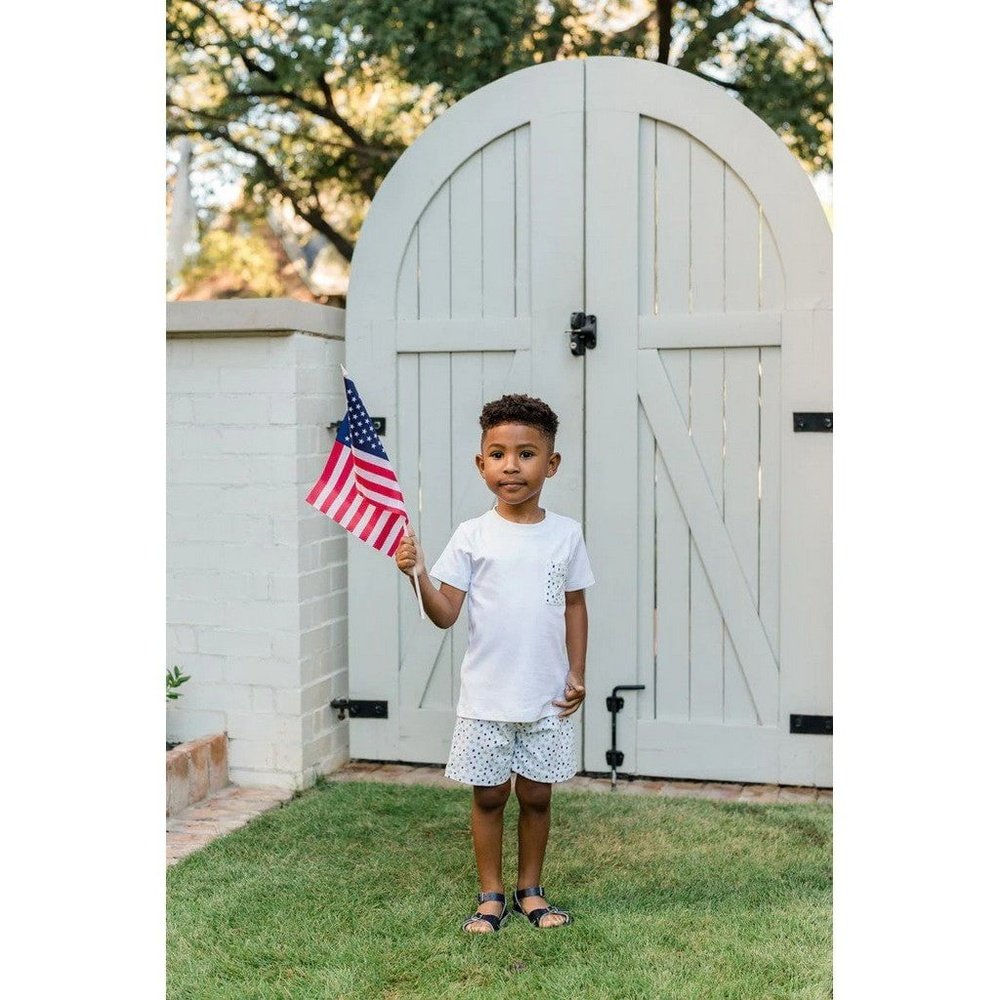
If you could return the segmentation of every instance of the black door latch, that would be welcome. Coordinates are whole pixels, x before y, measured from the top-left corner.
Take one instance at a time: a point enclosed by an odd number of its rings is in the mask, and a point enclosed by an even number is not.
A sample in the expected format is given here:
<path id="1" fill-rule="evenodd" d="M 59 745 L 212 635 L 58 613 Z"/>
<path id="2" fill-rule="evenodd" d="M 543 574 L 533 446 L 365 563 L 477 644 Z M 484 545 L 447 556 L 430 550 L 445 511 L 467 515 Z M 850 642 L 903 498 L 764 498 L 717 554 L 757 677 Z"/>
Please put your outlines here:
<path id="1" fill-rule="evenodd" d="M 611 697 L 606 698 L 607 709 L 611 714 L 611 730 L 612 748 L 606 752 L 606 760 L 611 769 L 611 786 L 612 790 L 616 787 L 617 777 L 617 770 L 624 762 L 624 753 L 617 749 L 617 714 L 624 708 L 625 700 L 618 695 L 618 691 L 640 691 L 645 690 L 645 685 L 618 685 L 613 688 Z"/>
<path id="2" fill-rule="evenodd" d="M 582 356 L 587 349 L 593 349 L 596 345 L 596 317 L 582 312 L 573 312 L 570 319 L 570 329 L 566 331 L 570 336 L 570 351 L 575 356 Z"/>

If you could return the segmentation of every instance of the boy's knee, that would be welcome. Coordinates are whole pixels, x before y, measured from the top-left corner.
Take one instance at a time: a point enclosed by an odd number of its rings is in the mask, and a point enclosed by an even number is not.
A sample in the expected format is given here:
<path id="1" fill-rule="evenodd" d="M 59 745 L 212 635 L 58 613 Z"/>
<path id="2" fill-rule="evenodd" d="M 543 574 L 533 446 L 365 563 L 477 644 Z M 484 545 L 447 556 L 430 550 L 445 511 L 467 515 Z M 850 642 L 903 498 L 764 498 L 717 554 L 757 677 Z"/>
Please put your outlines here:
<path id="1" fill-rule="evenodd" d="M 503 808 L 508 800 L 511 789 L 511 782 L 509 780 L 503 784 L 495 786 L 475 786 L 473 792 L 474 802 L 477 807 L 484 810 L 491 811 Z"/>
<path id="2" fill-rule="evenodd" d="M 537 782 L 519 775 L 516 782 L 516 792 L 519 803 L 522 809 L 537 810 L 545 810 L 549 808 L 551 799 L 552 787 L 550 783 Z"/>

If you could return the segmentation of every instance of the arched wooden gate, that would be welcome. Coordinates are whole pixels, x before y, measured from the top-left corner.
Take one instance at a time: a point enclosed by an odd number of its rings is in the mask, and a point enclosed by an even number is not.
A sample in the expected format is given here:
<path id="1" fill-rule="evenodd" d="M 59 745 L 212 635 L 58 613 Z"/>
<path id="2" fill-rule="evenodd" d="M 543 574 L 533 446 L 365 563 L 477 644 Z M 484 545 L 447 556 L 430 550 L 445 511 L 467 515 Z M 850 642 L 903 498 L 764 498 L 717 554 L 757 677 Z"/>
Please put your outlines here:
<path id="1" fill-rule="evenodd" d="M 480 407 L 503 392 L 525 391 L 548 400 L 560 417 L 561 472 L 545 487 L 544 505 L 582 521 L 598 584 L 589 591 L 590 638 L 581 768 L 606 772 L 611 720 L 604 701 L 616 684 L 646 685 L 628 697 L 617 725 L 625 772 L 706 779 L 832 784 L 830 737 L 793 731 L 792 716 L 831 716 L 831 435 L 795 431 L 794 413 L 831 413 L 830 231 L 806 175 L 766 124 L 717 88 L 683 72 L 636 59 L 600 58 L 544 64 L 501 79 L 460 102 L 431 125 L 391 171 L 372 204 L 356 254 L 347 309 L 347 362 L 372 414 L 387 417 L 386 443 L 429 558 L 434 560 L 458 522 L 487 510 L 491 500 L 474 469 Z M 351 753 L 356 758 L 442 762 L 446 759 L 465 637 L 464 618 L 447 634 L 418 618 L 412 593 L 392 566 L 364 545 L 349 547 L 350 697 L 388 701 L 388 718 L 351 722 Z M 571 354 L 566 329 L 577 310 L 597 317 L 597 345 L 582 356 Z"/>

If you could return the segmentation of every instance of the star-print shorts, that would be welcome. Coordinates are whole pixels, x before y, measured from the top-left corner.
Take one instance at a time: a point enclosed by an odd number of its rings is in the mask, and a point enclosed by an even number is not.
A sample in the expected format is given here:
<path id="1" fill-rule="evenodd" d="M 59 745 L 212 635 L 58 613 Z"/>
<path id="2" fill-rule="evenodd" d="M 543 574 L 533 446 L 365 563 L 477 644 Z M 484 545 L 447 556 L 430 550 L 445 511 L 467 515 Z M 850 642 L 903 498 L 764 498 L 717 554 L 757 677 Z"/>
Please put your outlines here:
<path id="1" fill-rule="evenodd" d="M 468 785 L 495 786 L 505 783 L 513 772 L 535 781 L 549 783 L 570 780 L 577 772 L 577 762 L 574 727 L 571 719 L 554 715 L 532 722 L 514 723 L 457 717 L 449 758 L 445 771 L 446 777 Z"/>

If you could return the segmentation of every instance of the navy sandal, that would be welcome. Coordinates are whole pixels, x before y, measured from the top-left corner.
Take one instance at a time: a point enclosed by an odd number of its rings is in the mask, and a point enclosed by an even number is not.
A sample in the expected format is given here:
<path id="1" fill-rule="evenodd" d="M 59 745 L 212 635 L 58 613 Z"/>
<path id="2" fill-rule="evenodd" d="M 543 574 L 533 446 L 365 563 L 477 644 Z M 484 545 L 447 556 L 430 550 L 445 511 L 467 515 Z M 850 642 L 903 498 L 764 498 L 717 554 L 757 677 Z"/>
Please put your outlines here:
<path id="1" fill-rule="evenodd" d="M 506 898 L 503 893 L 491 892 L 477 893 L 477 903 L 496 901 L 503 903 L 501 915 L 487 914 L 478 911 L 463 922 L 461 930 L 471 933 L 498 933 L 510 915 L 506 903 Z M 468 931 L 469 926 L 476 921 L 484 921 L 492 927 L 492 932 L 480 932 Z"/>
<path id="2" fill-rule="evenodd" d="M 541 886 L 515 890 L 514 897 L 513 909 L 527 918 L 538 929 L 552 929 L 568 925 L 572 922 L 572 918 L 568 912 L 550 905 L 546 907 L 539 907 L 527 912 L 519 904 L 522 899 L 530 897 L 544 897 L 545 893 Z M 561 915 L 565 918 L 561 923 L 548 925 L 542 928 L 539 921 L 547 914 Z"/>

